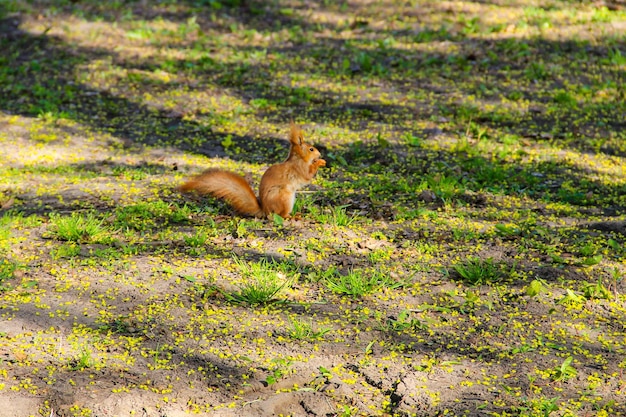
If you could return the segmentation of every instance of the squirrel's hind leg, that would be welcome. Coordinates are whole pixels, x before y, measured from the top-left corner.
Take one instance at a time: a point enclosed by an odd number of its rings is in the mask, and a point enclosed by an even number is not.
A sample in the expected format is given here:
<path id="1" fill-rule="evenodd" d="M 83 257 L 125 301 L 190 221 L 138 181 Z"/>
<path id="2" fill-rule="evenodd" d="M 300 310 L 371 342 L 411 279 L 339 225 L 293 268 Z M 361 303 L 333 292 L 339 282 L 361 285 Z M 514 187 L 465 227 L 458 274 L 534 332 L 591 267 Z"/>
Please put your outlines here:
<path id="1" fill-rule="evenodd" d="M 261 199 L 264 213 L 268 216 L 272 213 L 275 213 L 284 218 L 288 218 L 293 209 L 295 201 L 295 192 L 289 192 L 281 187 L 273 187 L 265 191 L 265 192 Z"/>

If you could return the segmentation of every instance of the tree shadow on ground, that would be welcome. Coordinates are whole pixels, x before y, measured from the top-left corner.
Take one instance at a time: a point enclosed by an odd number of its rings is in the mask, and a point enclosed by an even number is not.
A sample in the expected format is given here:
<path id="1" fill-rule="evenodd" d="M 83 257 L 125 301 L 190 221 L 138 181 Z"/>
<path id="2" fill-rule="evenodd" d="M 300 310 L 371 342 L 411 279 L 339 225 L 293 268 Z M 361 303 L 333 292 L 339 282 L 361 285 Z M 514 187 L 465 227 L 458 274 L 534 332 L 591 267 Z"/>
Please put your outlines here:
<path id="1" fill-rule="evenodd" d="M 596 60 L 606 56 L 610 47 L 582 42 L 556 42 L 532 39 L 518 42 L 509 40 L 465 40 L 458 51 L 437 53 L 425 52 L 409 55 L 398 47 L 388 46 L 371 49 L 367 43 L 360 44 L 332 37 L 325 37 L 297 42 L 290 46 L 260 47 L 240 46 L 236 50 L 244 56 L 259 53 L 281 55 L 280 72 L 284 74 L 303 72 L 315 76 L 319 74 L 339 84 L 342 79 L 362 79 L 364 84 L 386 82 L 391 92 L 419 94 L 405 107 L 388 104 L 372 98 L 351 96 L 334 88 L 324 91 L 311 87 L 292 87 L 280 80 L 270 81 L 278 70 L 270 59 L 223 63 L 204 52 L 197 60 L 155 60 L 116 57 L 108 50 L 73 49 L 59 41 L 48 42 L 48 36 L 32 39 L 32 35 L 14 32 L 15 50 L 36 50 L 52 59 L 44 62 L 45 78 L 73 92 L 76 81 L 68 77 L 81 62 L 60 66 L 59 60 L 76 61 L 76 57 L 113 56 L 114 63 L 127 70 L 151 70 L 166 68 L 171 71 L 192 73 L 206 86 L 217 86 L 234 90 L 247 102 L 260 99 L 269 101 L 273 108 L 258 115 L 283 122 L 294 115 L 321 123 L 331 120 L 349 124 L 385 123 L 393 127 L 404 114 L 413 114 L 425 119 L 435 116 L 452 116 L 462 123 L 469 118 L 498 132 L 513 133 L 532 138 L 544 133 L 552 137 L 561 137 L 565 132 L 581 139 L 587 133 L 597 136 L 624 126 L 619 107 L 615 108 L 614 101 L 598 102 L 591 118 L 600 122 L 597 126 L 587 123 L 572 130 L 567 128 L 581 116 L 573 99 L 563 96 L 546 109 L 548 103 L 537 101 L 535 110 L 525 113 L 481 109 L 463 97 L 459 97 L 445 84 L 450 82 L 466 97 L 477 95 L 485 101 L 509 95 L 514 87 L 508 86 L 511 76 L 520 76 L 537 66 L 535 50 L 548 57 L 565 52 L 574 56 L 588 54 Z M 140 143 L 173 146 L 183 138 L 193 143 L 220 143 L 225 135 L 212 133 L 210 124 L 191 123 L 176 116 L 176 112 L 147 108 L 102 90 L 94 98 L 86 100 L 79 91 L 75 91 L 79 108 L 74 117 Z M 558 90 L 568 78 L 559 73 L 551 74 L 545 67 L 534 81 L 540 84 L 537 88 L 532 86 L 532 74 L 517 92 L 530 99 L 536 96 L 543 101 L 551 99 L 537 96 L 538 88 Z M 46 97 L 45 88 L 36 101 L 19 105 L 20 113 L 29 108 L 29 114 L 36 114 L 56 105 L 58 111 L 69 111 L 66 97 L 54 104 L 54 91 Z M 624 78 L 623 71 L 607 69 L 605 80 Z M 297 27 L 304 22 L 291 16 L 283 19 L 287 27 Z M 452 79 L 434 77 L 438 82 L 430 79 L 443 68 L 448 70 Z M 10 110 L 20 97 L 8 95 L 4 107 Z M 441 94 L 436 100 L 426 99 L 418 91 L 428 91 Z M 212 39 L 202 38 L 209 44 L 202 47 L 208 51 L 218 45 Z M 18 77 L 15 84 L 35 84 L 32 79 Z M 214 151 L 213 146 L 206 150 L 201 147 L 185 147 L 206 154 Z M 31 53 L 18 56 L 17 61 L 31 62 Z M 609 144 L 606 150 L 609 154 L 622 152 Z M 486 57 L 486 50 L 498 53 L 498 59 Z M 185 49 L 185 44 L 178 43 L 169 46 L 175 49 Z M 262 20 L 274 21 L 277 17 L 270 14 L 271 19 L 264 14 Z M 575 80 L 584 84 L 594 84 L 595 80 Z M 276 13 L 271 6 L 262 13 Z M 164 84 L 164 88 L 178 88 L 173 84 Z M 344 59 L 353 64 L 344 69 Z M 49 44 L 33 47 L 39 41 Z M 611 47 L 618 50 L 622 47 L 618 44 Z M 521 50 L 510 52 L 517 45 Z M 234 19 L 240 18 L 240 14 L 234 13 Z M 253 24 L 243 19 L 243 24 Z"/>

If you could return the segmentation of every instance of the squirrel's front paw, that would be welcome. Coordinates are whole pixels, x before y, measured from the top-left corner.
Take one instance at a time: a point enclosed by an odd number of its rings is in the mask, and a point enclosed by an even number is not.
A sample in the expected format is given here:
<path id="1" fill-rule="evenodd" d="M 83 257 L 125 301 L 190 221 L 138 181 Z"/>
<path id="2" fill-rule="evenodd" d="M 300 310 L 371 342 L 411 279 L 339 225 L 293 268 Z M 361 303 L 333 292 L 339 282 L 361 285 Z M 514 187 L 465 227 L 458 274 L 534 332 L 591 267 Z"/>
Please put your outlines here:
<path id="1" fill-rule="evenodd" d="M 323 159 L 319 159 L 315 161 L 315 165 L 319 167 L 323 167 L 326 166 L 326 161 Z"/>

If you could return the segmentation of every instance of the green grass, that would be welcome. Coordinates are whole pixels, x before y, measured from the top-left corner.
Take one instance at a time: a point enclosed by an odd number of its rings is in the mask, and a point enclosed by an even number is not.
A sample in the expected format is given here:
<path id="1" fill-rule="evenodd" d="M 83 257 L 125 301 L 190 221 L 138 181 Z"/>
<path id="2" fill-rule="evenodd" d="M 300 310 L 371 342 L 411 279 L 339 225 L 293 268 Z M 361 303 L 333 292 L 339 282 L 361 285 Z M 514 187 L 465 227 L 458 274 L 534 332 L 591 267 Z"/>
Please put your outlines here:
<path id="1" fill-rule="evenodd" d="M 76 256 L 80 254 L 80 246 L 73 242 L 69 242 L 69 243 L 59 246 L 53 250 L 51 254 L 54 259 L 71 258 Z"/>
<path id="2" fill-rule="evenodd" d="M 161 200 L 120 207 L 116 210 L 116 217 L 114 223 L 115 226 L 124 230 L 131 230 L 144 231 L 155 227 L 172 223 L 182 223 L 188 220 L 192 212 L 190 207 L 185 205 L 181 206 L 173 205 Z"/>
<path id="3" fill-rule="evenodd" d="M 426 181 L 426 188 L 430 189 L 435 195 L 445 202 L 449 202 L 458 195 L 463 192 L 464 188 L 457 178 L 451 175 L 437 174 L 428 177 Z"/>
<path id="4" fill-rule="evenodd" d="M 245 303 L 253 305 L 274 303 L 282 301 L 279 297 L 280 294 L 290 287 L 297 276 L 293 277 L 288 277 L 278 269 L 274 263 L 264 259 L 258 262 L 249 263 L 239 259 L 235 259 L 234 261 L 243 277 L 243 283 L 239 284 L 239 290 L 234 292 L 226 293 L 226 297 L 230 301 L 238 303 Z"/>
<path id="5" fill-rule="evenodd" d="M 465 261 L 454 265 L 455 272 L 466 282 L 472 285 L 490 284 L 499 281 L 502 277 L 502 272 L 498 264 L 491 258 L 484 259 L 477 257 L 470 257 Z"/>
<path id="6" fill-rule="evenodd" d="M 354 297 L 362 297 L 385 288 L 395 289 L 401 286 L 402 284 L 393 280 L 393 279 L 383 272 L 371 269 L 356 269 L 348 272 L 347 274 L 337 273 L 327 278 L 325 283 L 328 288 L 333 292 Z"/>
<path id="7" fill-rule="evenodd" d="M 313 218 L 314 218 L 321 223 L 339 227 L 348 227 L 354 223 L 357 219 L 356 213 L 350 215 L 346 209 L 349 206 L 339 206 L 335 207 L 331 207 L 325 210 L 313 209 L 309 209 Z"/>
<path id="8" fill-rule="evenodd" d="M 8 259 L 0 258 L 0 292 L 5 291 L 11 289 L 12 286 L 9 281 L 13 279 L 18 266 L 16 263 Z"/>
<path id="9" fill-rule="evenodd" d="M 82 371 L 86 369 L 91 368 L 95 365 L 95 360 L 92 355 L 92 353 L 88 347 L 82 347 L 78 355 L 70 361 L 68 365 L 71 370 L 78 371 Z"/>
<path id="10" fill-rule="evenodd" d="M 325 335 L 329 333 L 331 329 L 327 327 L 320 327 L 314 326 L 312 319 L 308 321 L 301 319 L 295 319 L 289 318 L 289 326 L 287 329 L 287 333 L 290 338 L 294 340 L 318 340 L 323 339 Z"/>
<path id="11" fill-rule="evenodd" d="M 109 243 L 112 239 L 111 232 L 105 225 L 103 220 L 99 219 L 95 214 L 91 213 L 82 214 L 74 212 L 69 216 L 63 216 L 56 214 L 50 215 L 50 221 L 49 232 L 51 236 L 59 240 L 73 242 Z"/>
<path id="12" fill-rule="evenodd" d="M 575 377 L 576 377 L 577 371 L 575 367 L 571 365 L 573 360 L 573 356 L 569 356 L 557 367 L 552 371 L 552 380 L 556 382 L 563 382 Z"/>

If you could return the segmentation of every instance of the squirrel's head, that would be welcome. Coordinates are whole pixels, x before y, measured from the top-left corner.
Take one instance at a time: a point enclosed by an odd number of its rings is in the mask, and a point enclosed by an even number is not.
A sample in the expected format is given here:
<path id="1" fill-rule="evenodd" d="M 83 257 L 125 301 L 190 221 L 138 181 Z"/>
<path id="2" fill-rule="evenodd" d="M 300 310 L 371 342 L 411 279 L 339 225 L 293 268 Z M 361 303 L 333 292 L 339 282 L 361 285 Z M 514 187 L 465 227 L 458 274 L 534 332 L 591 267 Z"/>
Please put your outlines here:
<path id="1" fill-rule="evenodd" d="M 290 127 L 291 128 L 290 135 L 290 140 L 292 152 L 297 154 L 304 160 L 308 162 L 315 161 L 321 158 L 320 152 L 312 145 L 305 142 L 304 138 L 304 134 L 302 130 L 295 123 L 291 122 Z"/>

